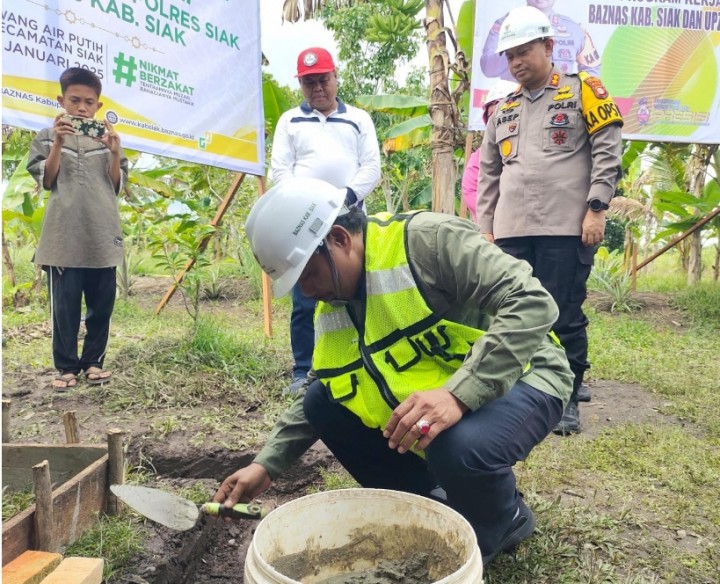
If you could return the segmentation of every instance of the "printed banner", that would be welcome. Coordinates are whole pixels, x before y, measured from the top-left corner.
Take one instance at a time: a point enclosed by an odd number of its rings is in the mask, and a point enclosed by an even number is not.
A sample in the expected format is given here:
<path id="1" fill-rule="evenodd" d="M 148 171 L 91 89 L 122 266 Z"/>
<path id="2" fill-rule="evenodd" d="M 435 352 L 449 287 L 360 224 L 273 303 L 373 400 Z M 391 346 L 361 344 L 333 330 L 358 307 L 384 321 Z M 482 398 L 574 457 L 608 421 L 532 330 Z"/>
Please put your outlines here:
<path id="1" fill-rule="evenodd" d="M 102 109 L 97 113 L 115 125 L 125 148 L 257 175 L 264 174 L 264 121 L 262 103 L 259 0 L 16 0 L 4 3 L 2 11 L 3 50 L 2 89 L 3 123 L 35 130 L 50 126 L 58 112 L 59 76 L 68 67 L 82 67 L 95 72 L 102 79 Z"/>
<path id="2" fill-rule="evenodd" d="M 512 80 L 505 57 L 495 53 L 502 24 L 509 9 L 527 4 L 544 11 L 548 16 L 555 32 L 553 58 L 556 67 L 565 72 L 573 73 L 584 70 L 600 78 L 615 101 L 624 118 L 623 137 L 627 139 L 689 143 L 717 143 L 720 139 L 720 92 L 717 85 L 720 72 L 720 0 L 608 0 L 600 2 L 581 0 L 516 0 L 500 3 L 476 0 L 476 9 L 472 69 L 470 130 L 483 130 L 482 108 L 488 89 L 500 78 Z"/>

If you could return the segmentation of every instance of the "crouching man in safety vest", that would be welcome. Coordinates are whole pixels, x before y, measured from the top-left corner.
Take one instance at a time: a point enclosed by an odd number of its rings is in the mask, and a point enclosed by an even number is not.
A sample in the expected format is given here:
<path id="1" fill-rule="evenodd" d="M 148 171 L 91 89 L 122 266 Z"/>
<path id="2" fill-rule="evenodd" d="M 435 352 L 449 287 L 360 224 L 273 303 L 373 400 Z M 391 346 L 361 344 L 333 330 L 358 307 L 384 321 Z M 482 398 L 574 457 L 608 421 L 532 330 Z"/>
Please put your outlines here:
<path id="1" fill-rule="evenodd" d="M 559 421 L 572 390 L 573 377 L 564 352 L 550 330 L 558 315 L 554 300 L 531 274 L 531 268 L 486 241 L 474 224 L 455 217 L 427 212 L 372 216 L 344 207 L 345 191 L 315 179 L 291 179 L 269 190 L 254 206 L 245 225 L 250 245 L 263 270 L 273 278 L 276 296 L 284 295 L 298 282 L 304 294 L 319 301 L 315 316 L 316 342 L 312 365 L 318 379 L 307 386 L 283 415 L 254 462 L 224 480 L 214 499 L 229 506 L 257 497 L 319 438 L 363 487 L 393 489 L 439 499 L 462 514 L 474 528 L 485 563 L 532 535 L 536 520 L 518 492 L 512 466 L 525 458 Z"/>

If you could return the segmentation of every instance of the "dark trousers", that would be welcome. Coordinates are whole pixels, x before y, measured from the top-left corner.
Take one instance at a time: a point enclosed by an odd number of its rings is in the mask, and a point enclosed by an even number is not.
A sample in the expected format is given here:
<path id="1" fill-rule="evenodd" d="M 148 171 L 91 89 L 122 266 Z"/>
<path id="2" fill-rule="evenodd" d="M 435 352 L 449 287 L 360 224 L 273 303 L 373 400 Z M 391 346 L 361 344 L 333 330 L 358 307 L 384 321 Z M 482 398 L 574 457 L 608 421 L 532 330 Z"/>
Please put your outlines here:
<path id="1" fill-rule="evenodd" d="M 402 455 L 390 448 L 380 429 L 370 429 L 345 407 L 331 400 L 327 389 L 319 380 L 310 385 L 304 400 L 304 413 L 323 441 L 343 466 L 363 487 L 392 489 L 431 497 L 431 491 L 440 485 L 448 495 L 446 503 L 464 516 L 475 529 L 481 551 L 487 556 L 496 549 L 518 510 L 519 498 L 512 466 L 527 457 L 533 447 L 544 439 L 561 418 L 563 402 L 520 381 L 505 395 L 472 412 L 467 412 L 458 423 L 440 433 L 427 448 L 425 460 L 410 451 Z"/>
<path id="2" fill-rule="evenodd" d="M 291 343 L 294 359 L 293 378 L 305 377 L 312 366 L 312 358 L 314 347 L 314 325 L 313 321 L 316 301 L 303 295 L 297 283 L 292 290 L 292 296 L 293 306 L 291 315 L 290 330 Z"/>
<path id="3" fill-rule="evenodd" d="M 553 328 L 565 349 L 571 370 L 575 376 L 572 399 L 576 399 L 578 389 L 582 383 L 585 371 L 590 367 L 588 360 L 587 318 L 581 308 L 587 296 L 587 280 L 590 274 L 596 248 L 583 246 L 581 238 L 573 236 L 538 236 L 499 239 L 495 242 L 503 251 L 519 259 L 527 261 L 533 269 L 533 274 L 553 297 L 559 309 L 559 317 Z"/>
<path id="4" fill-rule="evenodd" d="M 77 373 L 92 367 L 102 367 L 108 342 L 110 321 L 114 306 L 116 290 L 116 268 L 68 268 L 44 267 L 47 272 L 53 330 L 53 353 L 54 365 L 59 371 Z M 85 299 L 86 311 L 85 321 L 86 333 L 84 340 L 82 354 L 78 358 L 78 335 L 80 326 L 83 294 Z"/>

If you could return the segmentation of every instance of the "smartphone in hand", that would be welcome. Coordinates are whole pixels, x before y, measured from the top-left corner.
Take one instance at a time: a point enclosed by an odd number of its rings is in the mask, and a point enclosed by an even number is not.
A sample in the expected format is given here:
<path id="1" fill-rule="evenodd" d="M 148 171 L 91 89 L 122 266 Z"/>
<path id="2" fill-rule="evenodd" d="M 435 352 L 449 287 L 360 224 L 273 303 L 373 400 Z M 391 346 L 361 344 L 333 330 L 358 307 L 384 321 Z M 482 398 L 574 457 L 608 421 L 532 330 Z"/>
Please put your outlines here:
<path id="1" fill-rule="evenodd" d="M 86 118 L 79 116 L 66 115 L 64 118 L 74 129 L 76 134 L 83 135 L 93 138 L 98 138 L 103 136 L 106 131 L 106 127 L 103 121 L 92 118 Z"/>

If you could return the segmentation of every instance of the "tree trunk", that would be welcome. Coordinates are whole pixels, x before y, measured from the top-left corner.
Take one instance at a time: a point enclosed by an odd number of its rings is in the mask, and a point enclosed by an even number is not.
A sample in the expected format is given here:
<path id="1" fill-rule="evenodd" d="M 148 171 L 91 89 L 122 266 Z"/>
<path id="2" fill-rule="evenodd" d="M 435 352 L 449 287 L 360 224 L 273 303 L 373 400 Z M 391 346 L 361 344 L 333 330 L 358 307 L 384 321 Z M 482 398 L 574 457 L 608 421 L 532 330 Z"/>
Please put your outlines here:
<path id="1" fill-rule="evenodd" d="M 701 145 L 695 143 L 692 150 L 693 154 L 692 159 L 689 190 L 696 198 L 701 198 L 704 190 L 707 167 L 707 153 L 705 148 Z M 689 251 L 687 273 L 687 284 L 692 285 L 700 282 L 702 274 L 702 230 L 700 228 L 689 237 Z"/>
<path id="2" fill-rule="evenodd" d="M 715 244 L 715 258 L 713 266 L 713 281 L 717 283 L 720 276 L 720 242 Z"/>
<path id="3" fill-rule="evenodd" d="M 444 31 L 443 0 L 426 0 L 426 17 L 424 23 L 427 36 L 427 44 L 429 59 L 429 73 L 431 93 L 429 111 L 432 122 L 431 155 L 431 168 L 433 199 L 432 207 L 433 211 L 455 215 L 455 190 L 457 170 L 454 154 L 455 132 L 459 125 L 457 121 L 457 111 L 449 90 L 448 75 L 450 61 L 446 45 L 446 36 Z"/>

